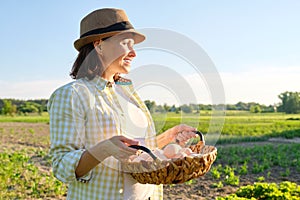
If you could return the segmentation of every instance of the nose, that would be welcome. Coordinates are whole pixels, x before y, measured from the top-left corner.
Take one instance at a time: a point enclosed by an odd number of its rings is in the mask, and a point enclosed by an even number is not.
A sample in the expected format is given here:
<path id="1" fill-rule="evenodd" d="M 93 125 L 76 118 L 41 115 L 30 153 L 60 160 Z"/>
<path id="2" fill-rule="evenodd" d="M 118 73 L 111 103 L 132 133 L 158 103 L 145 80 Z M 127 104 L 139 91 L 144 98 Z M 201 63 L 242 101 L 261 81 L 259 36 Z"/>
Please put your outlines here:
<path id="1" fill-rule="evenodd" d="M 132 48 L 131 48 L 128 54 L 128 56 L 132 57 L 136 57 L 136 53 L 134 49 Z"/>

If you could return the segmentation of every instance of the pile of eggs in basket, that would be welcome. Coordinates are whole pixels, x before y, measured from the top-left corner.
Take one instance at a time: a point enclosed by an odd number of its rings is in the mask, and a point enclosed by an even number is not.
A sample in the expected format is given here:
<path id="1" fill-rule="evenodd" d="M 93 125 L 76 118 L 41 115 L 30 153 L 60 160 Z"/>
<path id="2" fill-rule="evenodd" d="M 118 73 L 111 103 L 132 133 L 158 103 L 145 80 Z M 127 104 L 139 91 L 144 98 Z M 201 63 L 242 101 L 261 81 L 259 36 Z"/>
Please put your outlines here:
<path id="1" fill-rule="evenodd" d="M 193 157 L 198 156 L 199 156 L 199 154 L 192 152 L 193 151 L 189 148 L 182 148 L 180 145 L 176 144 L 168 144 L 163 150 L 156 148 L 153 152 L 153 154 L 157 156 L 160 160 L 179 159 L 183 158 L 187 156 Z M 129 157 L 130 162 L 139 162 L 142 160 L 149 161 L 153 161 L 152 157 L 148 154 L 149 153 L 144 152 L 139 155 L 133 155 Z"/>

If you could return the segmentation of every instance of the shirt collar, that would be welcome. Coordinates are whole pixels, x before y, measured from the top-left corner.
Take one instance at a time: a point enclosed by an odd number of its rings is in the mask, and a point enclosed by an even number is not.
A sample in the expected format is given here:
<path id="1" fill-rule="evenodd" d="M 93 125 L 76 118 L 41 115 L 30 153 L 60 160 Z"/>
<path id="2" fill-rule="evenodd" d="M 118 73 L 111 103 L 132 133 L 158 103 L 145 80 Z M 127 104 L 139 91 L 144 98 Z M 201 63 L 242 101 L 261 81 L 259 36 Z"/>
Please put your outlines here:
<path id="1" fill-rule="evenodd" d="M 90 80 L 91 83 L 95 85 L 96 88 L 100 90 L 104 90 L 107 87 L 111 87 L 116 84 L 117 85 L 132 85 L 132 83 L 130 79 L 122 78 L 124 77 L 118 76 L 115 81 L 114 83 L 113 81 L 113 83 L 99 76 L 96 76 L 94 79 Z"/>

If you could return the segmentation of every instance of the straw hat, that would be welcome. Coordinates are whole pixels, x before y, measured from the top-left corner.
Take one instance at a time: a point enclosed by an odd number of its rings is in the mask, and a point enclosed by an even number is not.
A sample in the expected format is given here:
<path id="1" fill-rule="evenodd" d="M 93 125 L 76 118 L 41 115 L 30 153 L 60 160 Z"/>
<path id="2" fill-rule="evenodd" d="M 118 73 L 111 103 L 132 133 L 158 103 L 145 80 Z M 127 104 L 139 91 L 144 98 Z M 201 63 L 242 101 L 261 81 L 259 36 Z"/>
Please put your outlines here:
<path id="1" fill-rule="evenodd" d="M 86 16 L 81 20 L 80 27 L 80 38 L 74 42 L 74 46 L 78 51 L 85 45 L 94 41 L 121 33 L 121 34 L 126 33 L 132 33 L 132 36 L 135 41 L 135 44 L 139 43 L 145 40 L 145 36 L 142 34 L 136 31 L 130 22 L 124 10 L 112 8 L 106 8 L 102 9 L 96 10 Z"/>

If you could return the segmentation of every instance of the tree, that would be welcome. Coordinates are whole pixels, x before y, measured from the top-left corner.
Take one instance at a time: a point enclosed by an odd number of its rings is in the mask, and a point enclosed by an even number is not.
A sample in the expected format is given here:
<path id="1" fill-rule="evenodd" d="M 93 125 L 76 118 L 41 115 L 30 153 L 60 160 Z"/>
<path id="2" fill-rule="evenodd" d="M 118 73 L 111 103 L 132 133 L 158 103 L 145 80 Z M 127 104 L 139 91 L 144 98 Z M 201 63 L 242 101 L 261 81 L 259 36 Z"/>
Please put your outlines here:
<path id="1" fill-rule="evenodd" d="M 6 115 L 8 114 L 12 116 L 14 115 L 12 114 L 15 114 L 17 109 L 16 106 L 17 105 L 12 104 L 12 101 L 8 100 L 3 100 L 3 106 L 1 110 L 2 113 Z"/>
<path id="2" fill-rule="evenodd" d="M 169 112 L 169 111 L 171 107 L 169 106 L 165 103 L 164 103 L 163 107 L 165 111 L 165 112 Z"/>
<path id="3" fill-rule="evenodd" d="M 255 113 L 261 113 L 261 107 L 258 105 L 251 105 L 250 110 L 250 112 Z"/>
<path id="4" fill-rule="evenodd" d="M 40 114 L 41 109 L 41 105 L 38 104 L 33 102 L 26 102 L 21 105 L 20 106 L 18 109 L 19 112 L 24 113 L 37 113 L 39 112 Z"/>
<path id="5" fill-rule="evenodd" d="M 181 111 L 183 111 L 185 113 L 191 113 L 192 111 L 191 107 L 185 104 L 181 106 L 180 105 Z"/>
<path id="6" fill-rule="evenodd" d="M 175 105 L 172 105 L 169 110 L 171 112 L 177 112 L 178 111 L 178 107 L 177 109 Z"/>
<path id="7" fill-rule="evenodd" d="M 200 108 L 199 104 L 191 104 L 193 103 L 189 104 L 190 107 L 193 113 L 194 110 L 197 114 L 198 113 L 200 112 Z"/>
<path id="8" fill-rule="evenodd" d="M 237 110 L 237 109 L 236 105 L 228 104 L 227 106 L 226 104 L 226 109 L 229 110 Z"/>
<path id="9" fill-rule="evenodd" d="M 156 107 L 155 105 L 154 111 L 156 112 L 163 113 L 168 111 L 165 111 L 164 107 L 161 105 L 157 105 Z"/>
<path id="10" fill-rule="evenodd" d="M 278 96 L 281 100 L 282 101 L 280 107 L 279 105 L 279 110 L 289 114 L 296 113 L 300 113 L 300 93 L 298 92 L 285 92 L 283 93 L 282 93 Z"/>
<path id="11" fill-rule="evenodd" d="M 240 110 L 248 110 L 249 109 L 247 104 L 242 102 L 238 102 L 236 105 L 237 109 Z"/>
<path id="12" fill-rule="evenodd" d="M 144 102 L 150 112 L 153 113 L 155 110 L 156 105 L 155 101 L 145 100 Z"/>

